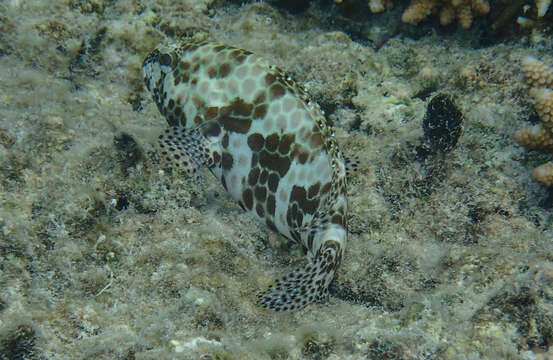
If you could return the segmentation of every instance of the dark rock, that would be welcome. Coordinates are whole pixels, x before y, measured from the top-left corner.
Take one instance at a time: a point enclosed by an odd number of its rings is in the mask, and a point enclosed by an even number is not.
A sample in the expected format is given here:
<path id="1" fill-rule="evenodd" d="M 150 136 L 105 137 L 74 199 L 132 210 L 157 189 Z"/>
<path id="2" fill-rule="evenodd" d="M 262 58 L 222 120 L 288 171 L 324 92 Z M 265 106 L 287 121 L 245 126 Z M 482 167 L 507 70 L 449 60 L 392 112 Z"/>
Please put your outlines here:
<path id="1" fill-rule="evenodd" d="M 125 176 L 129 175 L 128 174 L 128 169 L 136 166 L 137 164 L 143 157 L 142 151 L 134 139 L 129 134 L 122 133 L 114 138 L 114 145 L 118 152 L 119 162 L 122 170 Z"/>
<path id="2" fill-rule="evenodd" d="M 28 326 L 19 326 L 12 335 L 6 339 L 0 339 L 0 359 L 5 359 L 22 360 L 35 358 L 35 354 L 34 350 L 35 344 L 35 338 L 36 338 L 34 330 Z"/>
<path id="3" fill-rule="evenodd" d="M 438 94 L 431 99 L 427 107 L 423 121 L 424 141 L 431 151 L 436 152 L 449 152 L 455 147 L 462 132 L 463 115 L 456 106 L 453 100 L 449 95 L 443 94 Z"/>

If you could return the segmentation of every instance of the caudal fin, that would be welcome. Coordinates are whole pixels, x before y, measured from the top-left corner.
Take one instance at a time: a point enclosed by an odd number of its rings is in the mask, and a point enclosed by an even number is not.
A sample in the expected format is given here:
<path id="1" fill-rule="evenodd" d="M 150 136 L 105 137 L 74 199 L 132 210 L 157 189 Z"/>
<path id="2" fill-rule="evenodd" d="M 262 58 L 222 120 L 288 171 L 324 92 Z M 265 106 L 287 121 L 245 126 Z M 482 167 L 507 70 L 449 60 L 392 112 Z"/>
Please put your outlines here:
<path id="1" fill-rule="evenodd" d="M 335 257 L 325 253 L 326 256 L 319 256 L 315 261 L 311 261 L 305 266 L 295 270 L 289 274 L 278 280 L 264 292 L 258 294 L 258 301 L 261 306 L 277 311 L 298 309 L 303 307 L 310 303 L 324 301 L 328 296 L 328 286 L 333 279 L 336 266 L 332 261 Z"/>

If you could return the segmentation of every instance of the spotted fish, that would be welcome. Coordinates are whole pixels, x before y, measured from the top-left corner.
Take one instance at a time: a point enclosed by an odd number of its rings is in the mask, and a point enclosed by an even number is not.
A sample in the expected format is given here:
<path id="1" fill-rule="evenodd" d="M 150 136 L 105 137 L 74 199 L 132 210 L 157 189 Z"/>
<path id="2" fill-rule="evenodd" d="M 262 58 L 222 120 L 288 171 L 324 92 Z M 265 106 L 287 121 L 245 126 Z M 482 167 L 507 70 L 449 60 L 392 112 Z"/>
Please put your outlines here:
<path id="1" fill-rule="evenodd" d="M 332 128 L 328 125 L 318 105 L 309 99 L 304 90 L 280 69 L 267 63 L 260 57 L 247 50 L 205 41 L 184 40 L 182 43 L 161 47 L 150 53 L 144 61 L 142 69 L 143 78 L 160 112 L 166 119 L 169 126 L 159 138 L 160 153 L 170 166 L 178 166 L 197 177 L 199 167 L 207 167 L 221 181 L 223 186 L 243 209 L 251 213 L 274 231 L 300 244 L 309 259 L 305 265 L 278 280 L 264 292 L 258 295 L 258 303 L 264 307 L 276 310 L 288 310 L 302 307 L 312 302 L 325 300 L 328 295 L 328 287 L 341 261 L 347 240 L 346 219 L 346 172 L 344 159 L 337 146 Z"/>

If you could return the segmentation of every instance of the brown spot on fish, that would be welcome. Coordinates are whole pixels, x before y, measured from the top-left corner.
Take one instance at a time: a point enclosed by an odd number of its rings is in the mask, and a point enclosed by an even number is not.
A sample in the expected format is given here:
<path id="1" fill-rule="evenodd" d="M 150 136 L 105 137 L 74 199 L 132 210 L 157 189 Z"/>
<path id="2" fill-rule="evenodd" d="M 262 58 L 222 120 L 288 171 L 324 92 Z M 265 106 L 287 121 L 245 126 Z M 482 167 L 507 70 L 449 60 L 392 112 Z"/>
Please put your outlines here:
<path id="1" fill-rule="evenodd" d="M 265 144 L 266 149 L 269 151 L 274 152 L 279 144 L 279 138 L 278 134 L 274 133 L 266 137 Z"/>
<path id="2" fill-rule="evenodd" d="M 259 151 L 263 148 L 264 144 L 264 139 L 262 135 L 258 133 L 254 133 L 249 136 L 248 137 L 247 142 L 249 147 L 254 151 Z"/>
<path id="3" fill-rule="evenodd" d="M 277 83 L 270 87 L 269 92 L 270 96 L 270 100 L 275 100 L 281 98 L 286 92 L 286 90 L 281 84 Z"/>
<path id="4" fill-rule="evenodd" d="M 232 116 L 221 116 L 218 120 L 225 130 L 244 134 L 248 132 L 250 128 L 251 124 L 251 119 L 247 118 L 240 118 Z"/>
<path id="5" fill-rule="evenodd" d="M 251 210 L 253 207 L 253 194 L 251 189 L 248 188 L 243 191 L 242 198 L 244 202 L 245 207 L 249 210 Z"/>
<path id="6" fill-rule="evenodd" d="M 232 168 L 233 164 L 233 159 L 232 155 L 228 152 L 223 152 L 222 157 L 221 163 L 224 170 L 229 170 Z"/>
<path id="7" fill-rule="evenodd" d="M 224 63 L 220 66 L 218 76 L 219 78 L 223 78 L 227 77 L 230 73 L 231 72 L 231 68 L 230 64 L 226 63 Z"/>
<path id="8" fill-rule="evenodd" d="M 236 115 L 246 116 L 250 116 L 252 112 L 253 108 L 253 105 L 249 103 L 244 102 L 244 100 L 240 98 L 236 98 L 231 105 L 232 109 Z"/>
<path id="9" fill-rule="evenodd" d="M 265 104 L 260 104 L 262 105 L 257 105 L 255 108 L 254 113 L 253 115 L 255 119 L 260 119 L 264 118 L 267 112 L 267 105 Z"/>

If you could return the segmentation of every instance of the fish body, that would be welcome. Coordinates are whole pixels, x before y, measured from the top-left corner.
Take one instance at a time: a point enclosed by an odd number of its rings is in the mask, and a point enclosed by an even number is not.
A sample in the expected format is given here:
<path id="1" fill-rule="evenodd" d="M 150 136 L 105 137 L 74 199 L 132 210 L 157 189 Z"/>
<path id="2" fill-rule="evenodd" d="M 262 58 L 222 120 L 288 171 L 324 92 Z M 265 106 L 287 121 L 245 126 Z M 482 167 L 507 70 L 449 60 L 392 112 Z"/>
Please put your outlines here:
<path id="1" fill-rule="evenodd" d="M 143 78 L 160 112 L 166 119 L 169 126 L 159 140 L 161 154 L 169 164 L 183 168 L 195 175 L 199 167 L 208 167 L 242 208 L 251 213 L 274 231 L 300 244 L 308 257 L 307 264 L 286 275 L 258 296 L 261 305 L 275 310 L 287 310 L 302 307 L 309 303 L 326 299 L 329 285 L 341 261 L 347 240 L 346 219 L 347 208 L 345 162 L 334 138 L 334 134 L 318 105 L 309 99 L 305 91 L 283 71 L 249 51 L 230 46 L 203 41 L 186 40 L 181 43 L 158 48 L 147 56 L 142 67 Z"/>

